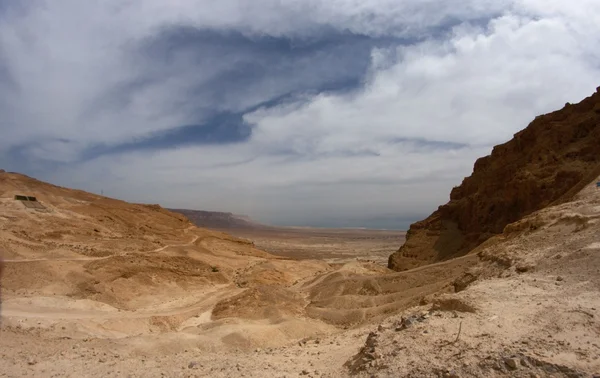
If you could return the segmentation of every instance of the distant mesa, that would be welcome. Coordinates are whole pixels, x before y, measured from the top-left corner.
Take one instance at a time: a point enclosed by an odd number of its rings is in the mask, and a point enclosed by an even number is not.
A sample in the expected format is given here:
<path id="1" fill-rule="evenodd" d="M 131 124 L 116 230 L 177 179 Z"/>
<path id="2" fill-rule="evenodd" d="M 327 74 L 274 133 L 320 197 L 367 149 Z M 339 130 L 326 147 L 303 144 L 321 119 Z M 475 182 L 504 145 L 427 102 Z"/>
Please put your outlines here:
<path id="1" fill-rule="evenodd" d="M 243 215 L 239 215 L 227 212 L 220 212 L 184 209 L 166 209 L 184 215 L 198 227 L 224 230 L 225 229 L 262 229 L 270 227 L 259 223 L 258 223 Z"/>
<path id="2" fill-rule="evenodd" d="M 515 134 L 513 140 L 493 148 L 491 155 L 478 159 L 475 163 L 472 175 L 464 179 L 461 185 L 453 189 L 448 203 L 440 207 L 426 219 L 410 225 L 405 244 L 389 258 L 388 267 L 397 271 L 401 271 L 466 254 L 492 236 L 503 233 L 504 227 L 533 212 L 551 205 L 567 201 L 586 185 L 594 181 L 600 174 L 600 86 L 596 93 L 577 104 L 569 104 L 562 109 L 536 118 L 523 130 Z"/>

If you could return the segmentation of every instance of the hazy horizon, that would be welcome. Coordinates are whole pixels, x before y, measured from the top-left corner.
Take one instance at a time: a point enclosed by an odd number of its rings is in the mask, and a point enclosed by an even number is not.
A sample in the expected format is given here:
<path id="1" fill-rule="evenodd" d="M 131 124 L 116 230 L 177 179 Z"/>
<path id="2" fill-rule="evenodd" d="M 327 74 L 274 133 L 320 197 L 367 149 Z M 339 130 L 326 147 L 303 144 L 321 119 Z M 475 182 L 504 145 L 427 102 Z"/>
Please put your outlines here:
<path id="1" fill-rule="evenodd" d="M 155 0 L 84 2 L 76 0 L 12 2 L 0 1 L 0 168 L 20 172 L 58 185 L 86 190 L 133 202 L 158 203 L 165 207 L 223 211 L 246 215 L 268 224 L 340 227 L 401 228 L 424 217 L 448 200 L 450 190 L 471 173 L 476 158 L 489 154 L 493 145 L 505 142 L 537 116 L 590 96 L 600 83 L 600 1 L 585 0 L 579 2 L 530 0 L 405 1 L 385 0 L 304 0 L 300 1 L 182 0 L 175 3 Z"/>

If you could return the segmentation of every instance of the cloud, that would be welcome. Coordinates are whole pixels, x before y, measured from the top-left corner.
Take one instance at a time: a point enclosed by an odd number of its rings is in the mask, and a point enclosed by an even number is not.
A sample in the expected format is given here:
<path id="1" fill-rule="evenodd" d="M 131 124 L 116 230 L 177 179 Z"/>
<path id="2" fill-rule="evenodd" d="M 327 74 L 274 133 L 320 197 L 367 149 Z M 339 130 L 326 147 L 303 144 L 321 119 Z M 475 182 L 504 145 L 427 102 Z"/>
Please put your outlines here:
<path id="1" fill-rule="evenodd" d="M 128 1 L 82 2 L 76 0 L 55 2 L 0 3 L 0 160 L 10 169 L 23 171 L 59 184 L 95 191 L 134 201 L 159 202 L 167 206 L 223 210 L 250 214 L 264 221 L 286 224 L 395 224 L 424 215 L 446 200 L 449 189 L 469 174 L 476 157 L 489 153 L 492 145 L 505 141 L 537 115 L 579 100 L 593 92 L 600 76 L 600 3 L 590 0 L 576 2 L 530 0 L 406 1 L 386 0 L 218 1 Z"/>
<path id="2" fill-rule="evenodd" d="M 600 44 L 585 45 L 578 42 L 578 36 L 568 32 L 570 25 L 563 20 L 549 19 L 535 20 L 509 15 L 492 20 L 483 31 L 466 26 L 457 27 L 449 39 L 422 42 L 414 45 L 394 47 L 390 51 L 374 52 L 374 61 L 388 60 L 393 63 L 383 64 L 385 68 L 374 71 L 360 93 L 342 94 L 321 94 L 312 98 L 300 107 L 286 105 L 261 109 L 245 116 L 248 122 L 257 125 L 256 140 L 267 145 L 288 141 L 300 151 L 327 151 L 338 148 L 340 143 L 349 146 L 360 147 L 367 141 L 382 141 L 398 138 L 420 138 L 450 142 L 489 145 L 501 142 L 526 125 L 535 115 L 561 107 L 566 100 L 575 101 L 592 92 L 595 85 L 589 78 L 598 77 L 599 71 L 588 58 Z"/>

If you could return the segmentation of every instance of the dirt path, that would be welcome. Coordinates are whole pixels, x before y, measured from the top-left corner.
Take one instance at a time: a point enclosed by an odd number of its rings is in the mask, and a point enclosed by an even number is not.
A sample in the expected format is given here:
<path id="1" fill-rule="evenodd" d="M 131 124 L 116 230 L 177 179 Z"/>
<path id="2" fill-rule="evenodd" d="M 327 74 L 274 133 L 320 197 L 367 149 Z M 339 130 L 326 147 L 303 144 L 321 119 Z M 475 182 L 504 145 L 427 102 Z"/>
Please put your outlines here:
<path id="1" fill-rule="evenodd" d="M 44 258 L 22 259 L 6 259 L 2 261 L 5 263 L 24 263 L 28 262 L 57 261 L 65 262 L 66 261 L 94 261 L 107 259 L 116 256 L 114 255 L 108 255 L 110 256 L 96 257 L 86 257 L 64 258 Z M 196 235 L 191 242 L 180 244 L 169 244 L 147 252 L 145 253 L 154 253 L 162 251 L 168 248 L 177 247 L 181 247 L 190 246 L 194 244 L 200 237 Z M 122 254 L 127 255 L 128 253 Z"/>
<path id="2" fill-rule="evenodd" d="M 188 243 L 180 244 L 174 244 L 166 245 L 162 247 L 160 247 L 151 251 L 148 251 L 153 253 L 155 252 L 159 252 L 164 250 L 168 248 L 175 247 L 181 247 L 190 246 L 194 244 L 200 237 L 199 236 L 195 236 L 193 240 Z"/>
<path id="3" fill-rule="evenodd" d="M 106 310 L 97 309 L 89 305 L 87 309 L 79 309 L 77 308 L 65 309 L 60 301 L 56 301 L 49 303 L 56 305 L 52 307 L 46 305 L 33 303 L 36 299 L 20 300 L 9 300 L 3 303 L 3 317 L 7 318 L 14 317 L 56 320 L 65 320 L 92 319 L 96 320 L 117 319 L 135 319 L 146 318 L 156 316 L 173 316 L 187 313 L 202 312 L 211 310 L 215 303 L 224 297 L 234 295 L 244 289 L 234 289 L 228 284 L 226 285 L 218 285 L 203 293 L 201 298 L 193 304 L 182 306 L 150 311 L 146 310 L 126 311 L 106 306 Z"/>
<path id="4" fill-rule="evenodd" d="M 53 259 L 49 258 L 22 259 L 7 259 L 2 261 L 5 263 L 18 263 L 35 262 L 50 261 L 55 262 L 53 261 L 59 262 L 59 261 L 63 262 L 68 261 L 93 261 L 107 259 L 114 256 L 106 256 L 102 257 L 91 257 L 69 258 L 57 258 Z"/>

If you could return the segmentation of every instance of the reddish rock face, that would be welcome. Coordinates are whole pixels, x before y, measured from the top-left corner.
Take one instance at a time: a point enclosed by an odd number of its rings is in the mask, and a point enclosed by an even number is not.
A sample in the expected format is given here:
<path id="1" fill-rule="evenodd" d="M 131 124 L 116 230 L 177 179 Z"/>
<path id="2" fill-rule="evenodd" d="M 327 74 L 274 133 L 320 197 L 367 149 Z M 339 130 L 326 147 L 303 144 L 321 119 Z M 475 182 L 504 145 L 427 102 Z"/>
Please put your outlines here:
<path id="1" fill-rule="evenodd" d="M 575 105 L 567 104 L 561 110 L 537 117 L 528 127 L 514 135 L 513 139 L 504 144 L 494 147 L 491 155 L 479 159 L 475 162 L 473 174 L 463 180 L 462 184 L 451 191 L 450 200 L 426 219 L 413 224 L 408 231 L 405 244 L 389 258 L 388 267 L 400 271 L 466 254 L 471 250 L 492 236 L 502 233 L 505 226 L 533 212 L 552 204 L 566 200 L 600 175 L 600 86 L 594 94 Z"/>

